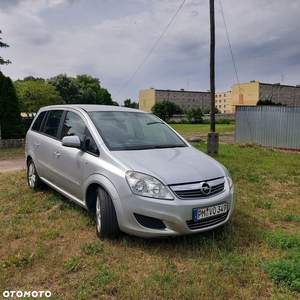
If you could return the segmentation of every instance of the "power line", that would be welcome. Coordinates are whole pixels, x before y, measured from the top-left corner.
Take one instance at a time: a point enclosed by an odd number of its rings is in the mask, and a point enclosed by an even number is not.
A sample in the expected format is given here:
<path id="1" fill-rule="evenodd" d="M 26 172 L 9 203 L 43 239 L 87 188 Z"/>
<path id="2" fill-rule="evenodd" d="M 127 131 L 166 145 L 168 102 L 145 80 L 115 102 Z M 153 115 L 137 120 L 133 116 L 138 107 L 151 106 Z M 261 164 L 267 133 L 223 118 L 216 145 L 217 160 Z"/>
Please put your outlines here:
<path id="1" fill-rule="evenodd" d="M 231 55 L 235 72 L 238 84 L 239 91 L 239 95 L 241 91 L 240 84 L 238 74 L 235 62 L 231 45 L 228 32 L 227 27 L 223 10 L 221 2 L 221 0 L 219 0 L 219 2 L 223 19 L 226 33 L 228 42 Z M 246 111 L 246 121 L 248 125 L 248 126 L 252 141 L 253 141 L 253 136 L 249 122 L 248 116 Z M 244 106 L 244 100 L 242 96 L 242 102 Z"/>
<path id="2" fill-rule="evenodd" d="M 237 79 L 238 85 L 240 85 L 238 74 L 234 58 L 232 49 L 230 41 L 228 32 L 226 23 L 224 14 L 221 2 L 221 0 L 219 0 L 219 2 L 220 6 L 223 19 L 225 29 L 227 38 L 230 51 L 232 59 L 235 72 Z"/>
<path id="3" fill-rule="evenodd" d="M 114 95 L 112 99 L 114 99 L 129 83 L 141 68 L 148 58 L 160 41 L 171 24 L 183 6 L 186 1 L 187 0 L 184 0 L 174 15 L 171 20 L 168 24 L 159 38 L 152 48 L 148 54 L 136 70 L 133 74 L 121 89 Z"/>

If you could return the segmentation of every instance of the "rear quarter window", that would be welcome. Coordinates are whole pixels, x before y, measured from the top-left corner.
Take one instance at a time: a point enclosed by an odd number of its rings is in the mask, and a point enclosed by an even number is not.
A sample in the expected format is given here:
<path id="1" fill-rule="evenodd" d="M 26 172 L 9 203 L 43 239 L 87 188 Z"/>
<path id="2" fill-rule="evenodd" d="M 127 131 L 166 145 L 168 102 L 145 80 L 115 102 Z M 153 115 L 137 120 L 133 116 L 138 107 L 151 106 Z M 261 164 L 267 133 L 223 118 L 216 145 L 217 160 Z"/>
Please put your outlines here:
<path id="1" fill-rule="evenodd" d="M 46 111 L 42 112 L 41 112 L 34 121 L 33 125 L 32 126 L 32 130 L 36 131 L 40 131 L 42 123 L 43 123 L 44 117 L 46 113 Z"/>

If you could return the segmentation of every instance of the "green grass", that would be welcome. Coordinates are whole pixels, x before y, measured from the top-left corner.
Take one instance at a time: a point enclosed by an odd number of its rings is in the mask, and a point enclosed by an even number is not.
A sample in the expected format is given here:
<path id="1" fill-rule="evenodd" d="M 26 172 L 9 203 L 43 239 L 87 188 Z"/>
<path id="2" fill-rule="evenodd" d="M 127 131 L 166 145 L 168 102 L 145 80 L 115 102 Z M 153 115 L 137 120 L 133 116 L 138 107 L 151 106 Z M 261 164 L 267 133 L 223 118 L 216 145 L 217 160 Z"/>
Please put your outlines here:
<path id="1" fill-rule="evenodd" d="M 220 144 L 217 159 L 228 168 L 233 178 L 236 194 L 236 207 L 232 218 L 226 226 L 210 232 L 183 237 L 148 240 L 126 235 L 116 240 L 100 240 L 96 237 L 94 219 L 88 212 L 62 197 L 49 188 L 34 192 L 27 187 L 25 171 L 0 174 L 0 294 L 6 290 L 49 290 L 52 294 L 51 299 L 223 299 L 300 299 L 299 283 L 300 239 L 299 235 L 300 169 L 299 153 L 293 153 L 271 150 L 252 144 Z M 205 152 L 207 147 L 205 143 L 196 143 L 195 147 Z"/>
<path id="2" fill-rule="evenodd" d="M 208 124 L 168 124 L 176 131 L 183 136 L 187 136 L 196 135 L 194 136 L 203 135 L 208 135 L 206 134 L 210 132 L 210 125 Z M 224 135 L 233 134 L 235 130 L 235 124 L 216 124 L 216 130 L 220 135 Z"/>

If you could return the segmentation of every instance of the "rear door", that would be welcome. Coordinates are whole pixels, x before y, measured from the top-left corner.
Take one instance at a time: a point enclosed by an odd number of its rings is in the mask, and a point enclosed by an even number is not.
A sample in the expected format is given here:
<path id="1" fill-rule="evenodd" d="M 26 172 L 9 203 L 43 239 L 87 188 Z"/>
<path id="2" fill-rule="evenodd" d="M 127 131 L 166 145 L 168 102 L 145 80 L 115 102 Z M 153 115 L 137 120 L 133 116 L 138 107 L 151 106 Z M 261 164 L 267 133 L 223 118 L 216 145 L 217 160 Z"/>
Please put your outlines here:
<path id="1" fill-rule="evenodd" d="M 61 120 L 64 110 L 49 110 L 47 118 L 42 128 L 40 137 L 39 142 L 39 164 L 42 170 L 41 175 L 45 179 L 53 184 L 55 177 L 53 170 L 54 153 L 55 145 L 60 143 L 58 134 L 59 134 Z"/>
<path id="2" fill-rule="evenodd" d="M 82 179 L 83 165 L 85 160 L 86 152 L 80 149 L 62 146 L 61 139 L 65 136 L 70 136 L 75 135 L 79 137 L 82 142 L 85 136 L 86 126 L 82 116 L 72 111 L 67 111 L 64 117 L 61 128 L 61 133 L 59 139 L 60 141 L 54 145 L 53 152 L 53 171 L 55 174 L 54 183 L 60 188 L 81 200 L 83 196 L 82 193 Z"/>

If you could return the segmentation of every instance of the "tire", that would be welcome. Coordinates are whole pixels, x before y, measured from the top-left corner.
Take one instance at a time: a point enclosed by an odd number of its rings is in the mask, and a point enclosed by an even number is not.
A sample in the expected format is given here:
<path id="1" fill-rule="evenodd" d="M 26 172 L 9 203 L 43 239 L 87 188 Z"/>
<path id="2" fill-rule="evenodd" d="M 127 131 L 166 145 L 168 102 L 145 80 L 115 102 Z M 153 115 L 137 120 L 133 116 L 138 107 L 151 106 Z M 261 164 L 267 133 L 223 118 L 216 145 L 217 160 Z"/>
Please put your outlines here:
<path id="1" fill-rule="evenodd" d="M 115 210 L 113 203 L 108 193 L 103 189 L 99 187 L 96 192 L 96 233 L 99 238 L 115 238 L 120 235 L 120 231 Z"/>
<path id="2" fill-rule="evenodd" d="M 32 159 L 30 159 L 27 166 L 27 180 L 28 184 L 31 189 L 35 190 L 39 188 L 41 184 L 41 181 L 36 170 L 36 168 Z"/>

